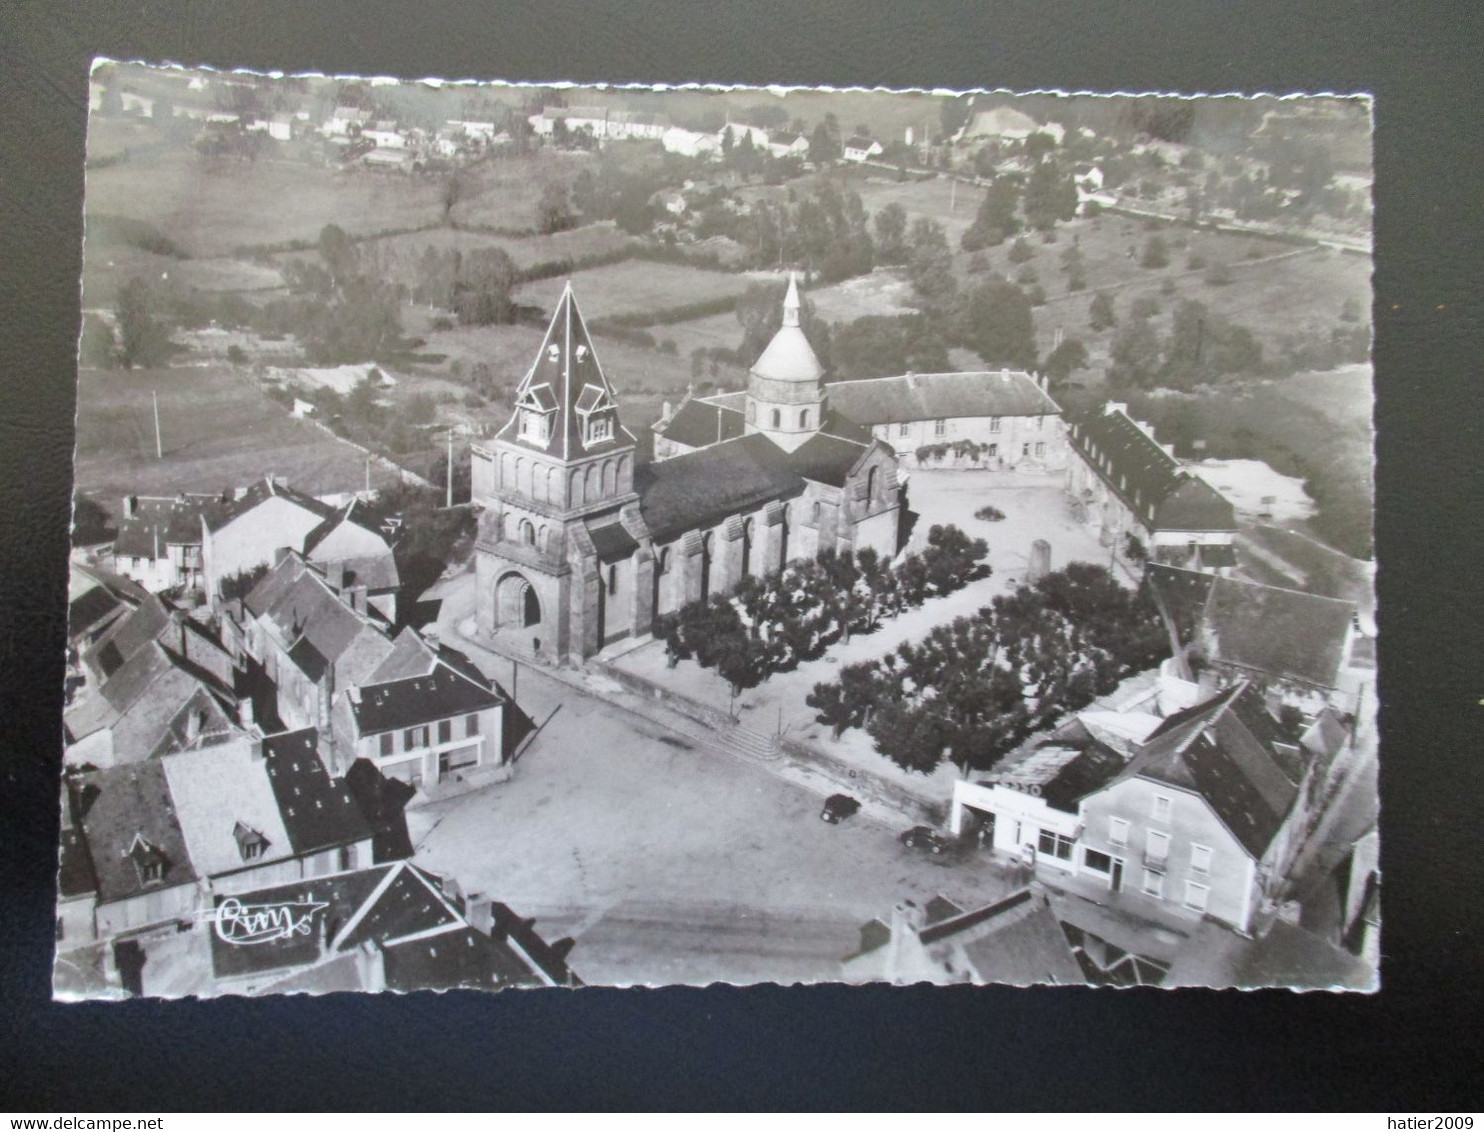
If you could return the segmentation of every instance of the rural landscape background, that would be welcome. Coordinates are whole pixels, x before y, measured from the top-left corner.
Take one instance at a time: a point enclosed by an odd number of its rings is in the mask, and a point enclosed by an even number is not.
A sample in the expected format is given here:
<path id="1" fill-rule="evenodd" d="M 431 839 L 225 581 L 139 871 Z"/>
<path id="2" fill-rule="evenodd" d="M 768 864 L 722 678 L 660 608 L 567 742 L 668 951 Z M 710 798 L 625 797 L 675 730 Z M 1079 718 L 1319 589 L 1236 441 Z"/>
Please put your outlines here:
<path id="1" fill-rule="evenodd" d="M 1267 581 L 1348 596 L 1371 554 L 1369 112 L 1364 102 L 1326 101 L 1318 118 L 1278 99 L 1080 98 L 742 91 L 651 92 L 263 79 L 107 64 L 95 71 L 88 146 L 86 235 L 76 471 L 80 525 L 109 523 L 125 494 L 229 489 L 270 472 L 318 495 L 388 485 L 405 469 L 441 488 L 453 434 L 455 493 L 467 496 L 467 443 L 502 422 L 556 296 L 569 278 L 581 296 L 630 428 L 641 432 L 686 391 L 737 390 L 769 335 L 784 267 L 805 270 L 812 340 L 839 378 L 1000 365 L 1042 369 L 1068 412 L 1115 397 L 1152 424 L 1180 457 L 1260 459 L 1304 489 L 1298 506 L 1273 512 L 1274 491 L 1258 490 L 1243 518 L 1248 564 Z M 724 154 L 671 152 L 658 138 L 602 144 L 580 128 L 539 137 L 531 119 L 568 104 L 704 135 L 737 122 L 804 139 L 781 157 L 740 128 Z M 364 138 L 323 133 L 337 106 L 406 135 L 393 160 Z M 1055 131 L 974 136 L 974 125 L 1011 108 Z M 853 137 L 877 143 L 865 161 L 839 159 Z"/>

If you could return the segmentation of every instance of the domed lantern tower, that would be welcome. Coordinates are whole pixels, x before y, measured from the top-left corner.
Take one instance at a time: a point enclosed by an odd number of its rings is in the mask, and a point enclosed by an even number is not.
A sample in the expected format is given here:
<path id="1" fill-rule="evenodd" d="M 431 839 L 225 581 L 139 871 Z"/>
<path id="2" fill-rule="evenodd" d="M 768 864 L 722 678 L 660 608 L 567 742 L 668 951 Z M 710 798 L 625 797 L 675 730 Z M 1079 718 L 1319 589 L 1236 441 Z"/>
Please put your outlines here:
<path id="1" fill-rule="evenodd" d="M 795 276 L 791 273 L 784 302 L 782 325 L 750 371 L 746 403 L 746 429 L 748 433 L 760 432 L 786 451 L 794 451 L 819 430 L 825 406 L 824 370 L 800 325 L 800 300 Z"/>

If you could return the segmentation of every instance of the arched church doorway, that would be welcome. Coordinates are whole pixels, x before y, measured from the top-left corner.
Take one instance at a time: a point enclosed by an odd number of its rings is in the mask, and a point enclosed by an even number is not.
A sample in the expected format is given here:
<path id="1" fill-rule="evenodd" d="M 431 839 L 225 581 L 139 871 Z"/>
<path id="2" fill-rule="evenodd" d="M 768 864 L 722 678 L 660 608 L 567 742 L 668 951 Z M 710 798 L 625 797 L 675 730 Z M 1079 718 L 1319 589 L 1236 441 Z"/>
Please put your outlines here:
<path id="1" fill-rule="evenodd" d="M 539 599 L 533 587 L 522 575 L 512 572 L 501 578 L 496 587 L 497 628 L 529 628 L 541 624 L 542 613 Z"/>

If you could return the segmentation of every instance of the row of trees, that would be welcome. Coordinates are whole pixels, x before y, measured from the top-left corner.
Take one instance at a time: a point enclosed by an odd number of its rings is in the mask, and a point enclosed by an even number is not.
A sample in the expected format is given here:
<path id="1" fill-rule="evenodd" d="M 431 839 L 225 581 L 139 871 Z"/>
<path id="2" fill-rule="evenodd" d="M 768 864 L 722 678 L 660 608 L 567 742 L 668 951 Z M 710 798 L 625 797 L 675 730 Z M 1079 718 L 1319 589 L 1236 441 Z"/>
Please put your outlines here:
<path id="1" fill-rule="evenodd" d="M 1249 328 L 1228 321 L 1197 300 L 1181 299 L 1175 305 L 1168 334 L 1161 336 L 1151 319 L 1159 308 L 1152 298 L 1147 297 L 1131 306 L 1129 319 L 1111 343 L 1109 381 L 1114 387 L 1143 389 L 1162 388 L 1186 390 L 1234 376 L 1259 374 L 1263 369 L 1263 349 Z M 1094 326 L 1115 319 L 1110 298 L 1103 292 L 1094 301 Z"/>
<path id="2" fill-rule="evenodd" d="M 815 559 L 792 563 L 780 574 L 762 580 L 748 575 L 730 595 L 712 595 L 709 600 L 693 602 L 659 619 L 656 635 L 664 640 L 671 665 L 693 657 L 702 667 L 715 668 L 731 687 L 733 695 L 757 685 L 774 672 L 791 670 L 803 661 L 818 657 L 833 641 L 874 630 L 882 619 L 922 604 L 929 597 L 950 593 L 987 574 L 987 544 L 950 525 L 932 527 L 924 551 L 908 555 L 891 567 L 869 548 L 847 557 L 828 550 Z"/>
<path id="3" fill-rule="evenodd" d="M 1168 647 L 1164 626 L 1148 595 L 1124 590 L 1104 567 L 1076 562 L 1010 594 L 998 596 L 988 608 L 936 628 L 917 644 L 905 643 L 881 660 L 845 666 L 838 681 L 818 683 L 806 701 L 838 737 L 847 727 L 865 728 L 881 753 L 905 769 L 930 773 L 947 757 L 963 771 L 988 769 L 1028 736 L 1113 690 L 1122 678 L 1157 663 Z"/>

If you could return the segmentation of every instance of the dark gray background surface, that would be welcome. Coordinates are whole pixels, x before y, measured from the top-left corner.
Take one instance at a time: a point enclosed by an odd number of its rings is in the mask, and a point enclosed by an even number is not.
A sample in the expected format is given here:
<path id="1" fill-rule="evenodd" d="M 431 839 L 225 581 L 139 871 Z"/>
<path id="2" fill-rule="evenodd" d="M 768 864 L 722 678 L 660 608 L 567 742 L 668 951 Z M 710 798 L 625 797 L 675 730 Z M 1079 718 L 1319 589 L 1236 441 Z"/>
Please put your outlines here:
<path id="1" fill-rule="evenodd" d="M 779 2 L 578 4 L 570 0 L 70 2 L 0 4 L 0 815 L 0 1108 L 48 1111 L 277 1108 L 716 1107 L 1478 1109 L 1481 1005 L 1480 680 L 1481 169 L 1480 5 L 1197 2 L 1051 3 Z M 68 524 L 88 61 L 93 57 L 378 75 L 598 81 L 684 81 L 1203 92 L 1373 91 L 1377 96 L 1377 366 L 1385 900 L 1383 990 L 1380 996 L 836 987 L 380 996 L 58 1006 L 49 1001 Z"/>

